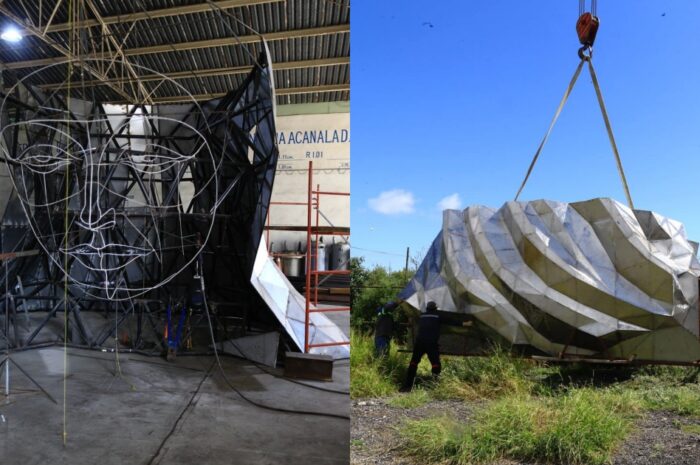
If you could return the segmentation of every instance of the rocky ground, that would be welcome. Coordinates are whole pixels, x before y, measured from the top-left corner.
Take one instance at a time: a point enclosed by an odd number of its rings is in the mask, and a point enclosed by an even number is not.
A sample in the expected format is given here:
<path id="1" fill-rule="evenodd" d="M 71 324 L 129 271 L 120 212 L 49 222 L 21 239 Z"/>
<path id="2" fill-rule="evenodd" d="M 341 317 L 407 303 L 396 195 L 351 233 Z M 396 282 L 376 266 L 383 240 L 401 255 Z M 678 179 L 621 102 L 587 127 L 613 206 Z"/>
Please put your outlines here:
<path id="1" fill-rule="evenodd" d="M 619 449 L 614 461 L 614 465 L 696 465 L 700 464 L 700 419 L 684 417 L 665 412 L 651 412 L 636 425 L 636 429 L 627 439 Z"/>
<path id="2" fill-rule="evenodd" d="M 434 416 L 439 412 L 444 412 L 467 422 L 477 405 L 458 401 L 434 401 L 418 408 L 408 409 L 391 407 L 385 399 L 369 399 L 367 400 L 353 400 L 352 407 L 351 442 L 351 465 L 424 465 L 402 455 L 396 428 L 407 418 L 415 419 Z M 621 446 L 614 458 L 613 465 L 700 465 L 700 419 L 683 417 L 665 412 L 651 412 L 638 422 L 634 431 Z M 499 465 L 534 465 L 503 460 Z"/>

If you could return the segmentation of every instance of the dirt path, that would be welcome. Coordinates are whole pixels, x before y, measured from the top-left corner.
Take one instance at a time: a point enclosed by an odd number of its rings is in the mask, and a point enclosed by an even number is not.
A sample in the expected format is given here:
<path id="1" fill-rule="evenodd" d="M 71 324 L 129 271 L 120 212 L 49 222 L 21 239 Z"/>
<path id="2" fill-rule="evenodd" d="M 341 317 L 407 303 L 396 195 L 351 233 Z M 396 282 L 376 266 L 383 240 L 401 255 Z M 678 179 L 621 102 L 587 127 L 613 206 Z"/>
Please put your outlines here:
<path id="1" fill-rule="evenodd" d="M 370 400 L 353 400 L 352 407 L 351 440 L 351 465 L 424 465 L 418 461 L 414 461 L 401 455 L 398 449 L 400 444 L 396 429 L 405 419 L 427 418 L 444 412 L 468 422 L 477 405 L 458 401 L 433 401 L 423 406 L 412 409 L 393 408 L 387 404 L 387 399 L 372 399 Z M 684 417 L 665 412 L 654 412 L 648 414 L 635 425 L 635 429 L 620 448 L 614 458 L 613 465 L 700 465 L 700 419 Z M 521 465 L 534 465 L 509 461 L 503 461 L 498 464 Z"/>

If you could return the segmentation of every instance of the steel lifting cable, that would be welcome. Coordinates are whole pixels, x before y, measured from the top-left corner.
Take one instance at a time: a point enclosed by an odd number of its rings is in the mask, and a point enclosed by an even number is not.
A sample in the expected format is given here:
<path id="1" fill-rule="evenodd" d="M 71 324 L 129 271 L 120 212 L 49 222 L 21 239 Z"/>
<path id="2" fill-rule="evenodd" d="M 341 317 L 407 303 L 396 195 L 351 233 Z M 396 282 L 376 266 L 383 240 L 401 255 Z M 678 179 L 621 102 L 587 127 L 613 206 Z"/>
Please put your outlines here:
<path id="1" fill-rule="evenodd" d="M 526 173 L 525 177 L 520 186 L 516 194 L 515 199 L 517 201 L 519 196 L 524 188 L 532 172 L 541 152 L 549 137 L 567 101 L 569 96 L 575 85 L 582 69 L 585 60 L 581 60 L 577 67 L 564 95 L 561 100 L 547 131 L 538 147 Z"/>
<path id="2" fill-rule="evenodd" d="M 571 92 L 577 81 L 584 63 L 588 64 L 588 68 L 596 94 L 599 105 L 613 153 L 615 158 L 618 171 L 626 197 L 628 205 L 631 209 L 635 209 L 626 178 L 620 155 L 616 143 L 609 117 L 607 112 L 597 76 L 592 61 L 592 45 L 585 45 L 579 49 L 578 55 L 581 59 L 551 122 L 549 127 L 536 151 L 523 180 L 516 194 L 515 199 L 517 201 L 525 186 L 532 172 L 541 152 L 549 137 L 553 128 L 556 123 Z M 596 2 L 592 1 L 592 11 L 595 12 Z M 583 10 L 584 1 L 580 1 L 580 11 Z"/>
<path id="3" fill-rule="evenodd" d="M 591 0 L 591 14 L 594 16 L 598 15 L 597 14 L 597 0 Z M 583 15 L 585 12 L 585 0 L 579 0 L 579 16 Z"/>
<path id="4" fill-rule="evenodd" d="M 628 202 L 629 208 L 634 209 L 633 201 L 629 189 L 621 159 L 618 150 L 610 122 L 596 74 L 590 56 L 587 60 L 589 70 L 604 121 L 609 140 L 615 157 L 618 170 Z"/>

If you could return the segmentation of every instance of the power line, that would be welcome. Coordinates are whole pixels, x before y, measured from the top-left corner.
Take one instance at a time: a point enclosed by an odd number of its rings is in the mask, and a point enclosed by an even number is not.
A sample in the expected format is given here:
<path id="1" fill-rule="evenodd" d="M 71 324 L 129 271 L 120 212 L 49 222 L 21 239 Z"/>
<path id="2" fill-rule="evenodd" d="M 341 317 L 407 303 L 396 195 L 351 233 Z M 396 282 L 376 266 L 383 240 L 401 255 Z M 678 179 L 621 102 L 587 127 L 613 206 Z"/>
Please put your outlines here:
<path id="1" fill-rule="evenodd" d="M 403 257 L 406 255 L 404 254 L 396 253 L 392 252 L 380 251 L 369 249 L 367 249 L 355 246 L 351 246 L 351 248 L 367 252 L 375 253 L 385 255 L 390 255 Z"/>

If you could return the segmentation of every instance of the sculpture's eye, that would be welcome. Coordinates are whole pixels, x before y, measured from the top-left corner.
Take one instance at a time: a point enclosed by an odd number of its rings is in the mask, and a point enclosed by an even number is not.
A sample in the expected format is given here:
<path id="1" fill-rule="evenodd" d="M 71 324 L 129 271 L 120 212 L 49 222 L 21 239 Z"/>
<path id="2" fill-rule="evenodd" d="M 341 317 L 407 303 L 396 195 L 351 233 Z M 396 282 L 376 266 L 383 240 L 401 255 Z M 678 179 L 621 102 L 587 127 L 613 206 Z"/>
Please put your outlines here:
<path id="1" fill-rule="evenodd" d="M 39 174 L 49 174 L 63 169 L 72 162 L 73 156 L 67 150 L 53 145 L 45 144 L 36 144 L 26 148 L 18 154 L 16 161 L 24 168 Z"/>
<path id="2" fill-rule="evenodd" d="M 152 174 L 165 172 L 172 169 L 178 169 L 185 163 L 195 158 L 202 149 L 203 144 L 193 153 L 183 154 L 169 147 L 155 143 L 149 142 L 146 146 L 144 151 L 139 153 L 134 151 L 125 152 L 124 157 L 121 161 L 137 170 L 137 171 Z"/>
<path id="3" fill-rule="evenodd" d="M 17 145 L 8 151 L 7 156 L 12 159 L 24 172 L 29 171 L 36 174 L 46 175 L 61 172 L 73 162 L 82 158 L 84 148 L 76 139 L 65 126 L 52 120 L 39 120 L 30 122 L 10 124 L 3 128 L 2 132 L 15 134 Z"/>
<path id="4" fill-rule="evenodd" d="M 153 175 L 164 173 L 172 170 L 174 174 L 185 169 L 185 165 L 199 157 L 207 148 L 206 140 L 197 128 L 185 122 L 174 120 L 170 118 L 151 115 L 145 116 L 137 113 L 129 120 L 124 122 L 115 128 L 115 133 L 127 132 L 132 135 L 145 136 L 141 138 L 129 139 L 125 137 L 114 137 L 118 144 L 125 149 L 119 161 L 131 167 L 139 173 Z M 152 128 L 167 127 L 176 124 L 189 135 L 182 140 L 167 140 L 154 136 Z"/>

